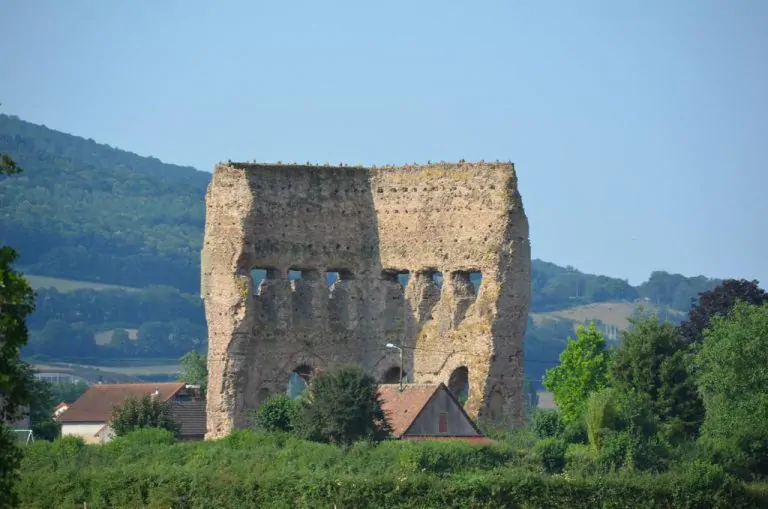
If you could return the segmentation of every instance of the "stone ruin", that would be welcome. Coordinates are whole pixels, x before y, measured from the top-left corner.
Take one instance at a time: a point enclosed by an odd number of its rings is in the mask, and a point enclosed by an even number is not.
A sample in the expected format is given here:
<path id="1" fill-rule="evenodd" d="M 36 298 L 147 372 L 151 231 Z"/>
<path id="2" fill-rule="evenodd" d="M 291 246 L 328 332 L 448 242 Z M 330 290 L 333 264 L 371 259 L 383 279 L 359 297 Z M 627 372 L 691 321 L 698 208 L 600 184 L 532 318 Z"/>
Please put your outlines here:
<path id="1" fill-rule="evenodd" d="M 471 416 L 521 425 L 524 415 L 523 372 L 523 343 L 530 298 L 530 256 L 529 229 L 512 163 L 473 163 L 463 162 L 377 168 L 229 163 L 217 165 L 207 192 L 201 288 L 209 331 L 207 418 L 207 438 L 218 438 L 249 424 L 252 413 L 264 399 L 284 391 L 293 372 L 309 379 L 315 371 L 356 364 L 382 382 L 397 383 L 400 375 L 399 350 L 386 346 L 389 342 L 404 349 L 404 375 L 408 382 L 445 383 L 456 393 L 469 386 L 465 407 Z"/>

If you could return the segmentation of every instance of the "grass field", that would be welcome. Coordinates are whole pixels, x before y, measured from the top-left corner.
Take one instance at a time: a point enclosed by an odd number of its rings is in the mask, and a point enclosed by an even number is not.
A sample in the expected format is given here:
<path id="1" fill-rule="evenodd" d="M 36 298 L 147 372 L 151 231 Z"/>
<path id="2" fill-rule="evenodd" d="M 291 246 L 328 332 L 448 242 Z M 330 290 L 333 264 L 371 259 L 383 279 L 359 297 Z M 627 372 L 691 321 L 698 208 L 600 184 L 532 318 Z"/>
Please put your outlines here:
<path id="1" fill-rule="evenodd" d="M 542 313 L 534 313 L 531 315 L 535 323 L 539 323 L 546 319 L 562 319 L 573 320 L 580 323 L 590 320 L 599 320 L 603 323 L 617 327 L 620 330 L 625 330 L 629 325 L 627 318 L 631 316 L 635 310 L 640 304 L 635 302 L 605 302 L 585 305 L 567 309 Z M 642 304 L 646 311 L 653 311 L 655 307 L 648 304 Z"/>
<path id="2" fill-rule="evenodd" d="M 105 290 L 113 290 L 117 289 L 122 290 L 134 291 L 138 290 L 137 288 L 92 282 L 33 275 L 24 273 L 24 276 L 28 281 L 30 285 L 33 289 L 54 288 L 60 292 L 69 292 L 81 289 L 90 289 L 98 291 Z"/>
<path id="3" fill-rule="evenodd" d="M 25 360 L 31 364 L 37 370 L 41 372 L 66 373 L 81 377 L 93 382 L 100 380 L 106 383 L 122 383 L 139 382 L 147 379 L 168 378 L 175 379 L 180 371 L 180 366 L 177 359 L 116 359 L 93 361 L 83 359 L 79 362 L 65 362 L 69 359 L 51 360 L 30 358 Z"/>

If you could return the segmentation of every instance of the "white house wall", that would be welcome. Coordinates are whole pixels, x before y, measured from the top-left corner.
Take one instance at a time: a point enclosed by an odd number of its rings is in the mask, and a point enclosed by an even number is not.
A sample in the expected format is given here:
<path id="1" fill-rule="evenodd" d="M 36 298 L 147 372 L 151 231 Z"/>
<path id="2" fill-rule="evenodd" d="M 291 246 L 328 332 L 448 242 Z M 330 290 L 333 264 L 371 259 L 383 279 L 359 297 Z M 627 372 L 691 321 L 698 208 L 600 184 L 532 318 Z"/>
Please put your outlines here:
<path id="1" fill-rule="evenodd" d="M 75 424 L 62 423 L 62 436 L 79 436 L 83 438 L 86 443 L 99 443 L 99 439 L 96 435 L 99 430 L 107 423 L 93 423 L 81 424 L 73 423 Z"/>

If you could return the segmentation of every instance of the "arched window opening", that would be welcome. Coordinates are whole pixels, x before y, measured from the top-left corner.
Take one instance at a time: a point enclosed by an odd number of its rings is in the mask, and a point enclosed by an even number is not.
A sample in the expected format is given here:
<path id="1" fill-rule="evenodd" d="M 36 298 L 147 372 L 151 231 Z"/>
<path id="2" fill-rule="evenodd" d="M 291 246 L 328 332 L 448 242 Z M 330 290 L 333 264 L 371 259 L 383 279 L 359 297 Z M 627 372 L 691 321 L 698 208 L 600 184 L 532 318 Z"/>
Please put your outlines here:
<path id="1" fill-rule="evenodd" d="M 449 380 L 448 387 L 452 394 L 456 397 L 460 404 L 464 405 L 469 397 L 469 385 L 468 368 L 463 366 L 462 366 L 455 369 L 451 374 Z"/>
<path id="2" fill-rule="evenodd" d="M 386 371 L 382 379 L 382 383 L 387 384 L 393 384 L 400 383 L 400 368 L 397 366 L 393 366 Z M 403 383 L 406 379 L 407 373 L 404 370 L 403 375 Z"/>
<path id="3" fill-rule="evenodd" d="M 306 390 L 312 375 L 312 368 L 306 365 L 301 365 L 292 372 L 289 378 L 287 392 L 291 399 L 295 399 L 302 395 Z"/>

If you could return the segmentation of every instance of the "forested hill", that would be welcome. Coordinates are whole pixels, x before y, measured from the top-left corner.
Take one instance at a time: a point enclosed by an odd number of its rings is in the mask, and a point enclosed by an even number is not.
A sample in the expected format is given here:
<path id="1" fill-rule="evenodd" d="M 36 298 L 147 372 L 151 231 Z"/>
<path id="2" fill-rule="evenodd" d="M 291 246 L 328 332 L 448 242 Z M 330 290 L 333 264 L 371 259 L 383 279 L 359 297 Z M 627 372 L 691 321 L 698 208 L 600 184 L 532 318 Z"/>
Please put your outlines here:
<path id="1" fill-rule="evenodd" d="M 204 219 L 203 200 L 210 174 L 186 167 L 165 164 L 154 158 L 141 157 L 131 153 L 23 121 L 11 116 L 0 115 L 0 151 L 10 154 L 24 172 L 19 175 L 3 179 L 0 188 L 0 242 L 15 246 L 21 254 L 21 265 L 29 273 L 136 286 L 167 284 L 191 293 L 197 293 L 199 274 L 199 256 Z"/>
<path id="2" fill-rule="evenodd" d="M 168 285 L 190 294 L 198 293 L 200 251 L 204 221 L 204 193 L 211 174 L 191 168 L 162 163 L 156 158 L 141 156 L 24 121 L 12 116 L 0 115 L 0 151 L 10 154 L 24 170 L 22 174 L 0 180 L 0 243 L 12 245 L 20 251 L 22 269 L 31 274 L 131 286 Z M 656 271 L 647 282 L 636 288 L 620 279 L 581 273 L 575 269 L 535 260 L 532 273 L 532 311 L 546 311 L 566 308 L 588 303 L 646 298 L 655 304 L 685 310 L 698 293 L 717 283 L 704 277 L 691 278 Z"/>

